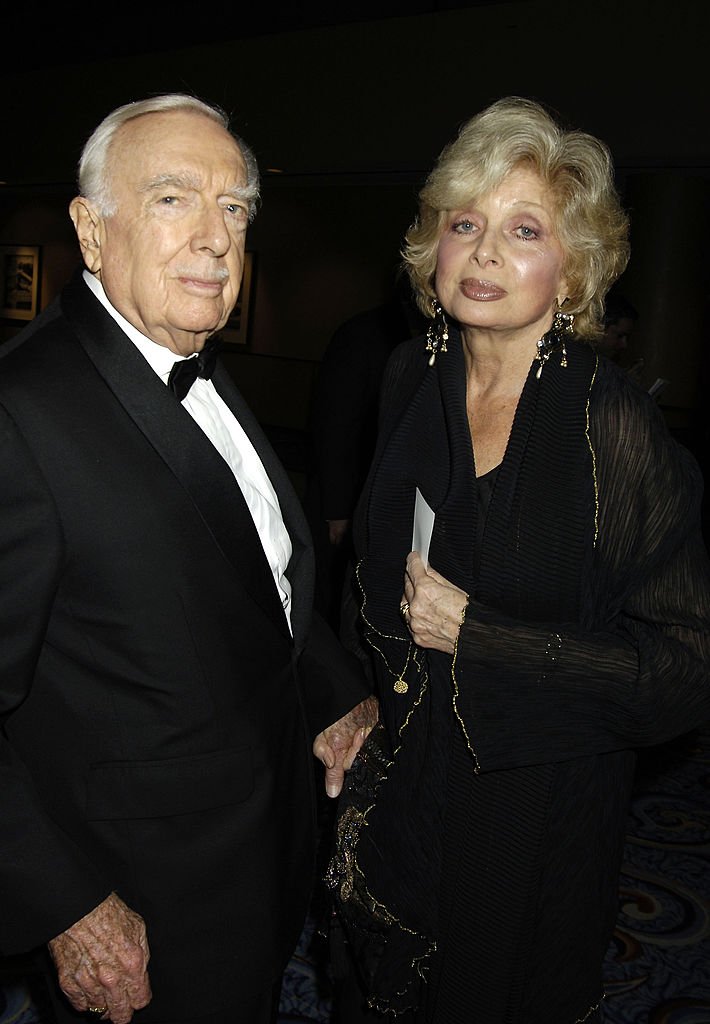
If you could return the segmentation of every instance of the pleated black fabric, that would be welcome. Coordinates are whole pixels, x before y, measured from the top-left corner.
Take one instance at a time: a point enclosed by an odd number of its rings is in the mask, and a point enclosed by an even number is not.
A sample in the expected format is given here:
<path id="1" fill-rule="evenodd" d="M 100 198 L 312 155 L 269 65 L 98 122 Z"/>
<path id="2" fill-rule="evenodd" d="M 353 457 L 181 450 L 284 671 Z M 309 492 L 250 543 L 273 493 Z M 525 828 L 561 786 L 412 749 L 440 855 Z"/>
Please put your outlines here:
<path id="1" fill-rule="evenodd" d="M 373 1005 L 398 1012 L 419 1003 L 418 1019 L 432 1024 L 461 1020 L 491 1024 L 570 1024 L 595 1020 L 602 995 L 601 965 L 616 915 L 616 886 L 636 745 L 661 742 L 710 718 L 710 575 L 699 528 L 700 479 L 691 457 L 671 440 L 656 407 L 617 370 L 580 343 L 568 345 L 568 366 L 555 353 L 537 378 L 533 364 L 520 399 L 507 449 L 482 511 L 465 405 L 465 374 L 460 338 L 453 331 L 449 351 L 428 368 L 422 342 L 406 343 L 394 355 L 384 389 L 381 440 L 355 523 L 362 633 L 378 676 L 382 719 L 389 735 L 391 764 L 349 855 L 378 922 L 378 949 L 364 976 Z M 429 562 L 471 596 L 455 659 L 411 647 L 398 613 L 417 486 L 437 514 Z"/>

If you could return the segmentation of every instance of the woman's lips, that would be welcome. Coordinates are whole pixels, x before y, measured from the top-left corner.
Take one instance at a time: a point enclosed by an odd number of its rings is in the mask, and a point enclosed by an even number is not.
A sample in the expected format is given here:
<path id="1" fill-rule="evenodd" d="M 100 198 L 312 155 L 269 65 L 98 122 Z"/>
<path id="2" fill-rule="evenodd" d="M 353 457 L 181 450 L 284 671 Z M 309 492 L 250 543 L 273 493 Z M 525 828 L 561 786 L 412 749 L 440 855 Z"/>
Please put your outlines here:
<path id="1" fill-rule="evenodd" d="M 505 290 L 489 282 L 476 279 L 464 279 L 459 285 L 461 292 L 468 298 L 477 301 L 494 301 L 502 298 L 507 294 Z"/>

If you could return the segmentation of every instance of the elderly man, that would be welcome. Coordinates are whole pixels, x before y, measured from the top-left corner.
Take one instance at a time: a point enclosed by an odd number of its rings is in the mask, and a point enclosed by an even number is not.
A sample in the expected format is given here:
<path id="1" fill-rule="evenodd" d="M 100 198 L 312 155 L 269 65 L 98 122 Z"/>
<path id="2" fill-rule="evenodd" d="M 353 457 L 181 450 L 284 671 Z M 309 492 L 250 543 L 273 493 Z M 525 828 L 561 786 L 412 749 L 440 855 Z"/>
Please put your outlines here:
<path id="1" fill-rule="evenodd" d="M 61 988 L 74 1009 L 122 1024 L 132 1019 L 148 1022 L 264 1022 L 272 1020 L 279 977 L 298 937 L 309 898 L 314 850 L 313 766 L 309 746 L 326 765 L 328 792 L 335 794 L 374 712 L 358 668 L 311 610 L 313 571 L 310 539 L 287 477 L 223 367 L 212 368 L 211 335 L 223 326 L 239 294 L 247 227 L 258 195 L 257 169 L 250 149 L 230 133 L 222 113 L 190 97 L 172 94 L 118 108 L 97 128 L 85 147 L 80 167 L 80 194 L 69 207 L 86 268 L 23 334 L 0 367 L 0 629 L 3 638 L 0 655 L 0 812 L 2 816 L 0 947 L 7 954 L 49 943 Z M 58 1020 L 77 1020 L 66 999 L 58 998 Z"/>

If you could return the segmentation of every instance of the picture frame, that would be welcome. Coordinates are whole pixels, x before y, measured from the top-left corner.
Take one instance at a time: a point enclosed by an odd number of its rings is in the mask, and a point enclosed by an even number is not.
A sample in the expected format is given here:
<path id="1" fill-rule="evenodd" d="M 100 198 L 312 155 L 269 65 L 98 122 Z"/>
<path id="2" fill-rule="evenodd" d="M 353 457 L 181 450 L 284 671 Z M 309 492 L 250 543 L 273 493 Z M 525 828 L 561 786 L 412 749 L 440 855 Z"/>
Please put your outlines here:
<path id="1" fill-rule="evenodd" d="M 39 308 L 40 282 L 40 247 L 25 245 L 4 245 L 0 246 L 0 317 L 12 320 L 30 321 L 37 315 Z"/>
<path id="2" fill-rule="evenodd" d="M 255 276 L 255 252 L 247 251 L 244 256 L 243 276 L 238 300 L 225 326 L 220 332 L 220 339 L 226 346 L 247 346 L 251 319 Z"/>

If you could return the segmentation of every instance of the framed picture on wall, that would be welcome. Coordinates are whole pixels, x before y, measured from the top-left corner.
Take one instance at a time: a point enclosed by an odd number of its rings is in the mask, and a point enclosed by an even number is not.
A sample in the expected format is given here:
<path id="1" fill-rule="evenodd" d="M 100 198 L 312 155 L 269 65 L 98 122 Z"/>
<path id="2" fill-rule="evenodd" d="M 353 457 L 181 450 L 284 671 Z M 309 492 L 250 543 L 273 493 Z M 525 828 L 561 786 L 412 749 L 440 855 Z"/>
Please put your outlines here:
<path id="1" fill-rule="evenodd" d="M 255 253 L 247 251 L 244 257 L 244 266 L 242 283 L 238 300 L 225 326 L 220 333 L 220 338 L 223 343 L 229 346 L 246 346 L 248 341 L 255 274 Z"/>
<path id="2" fill-rule="evenodd" d="M 0 245 L 0 318 L 29 321 L 34 318 L 38 311 L 40 274 L 40 246 Z"/>

